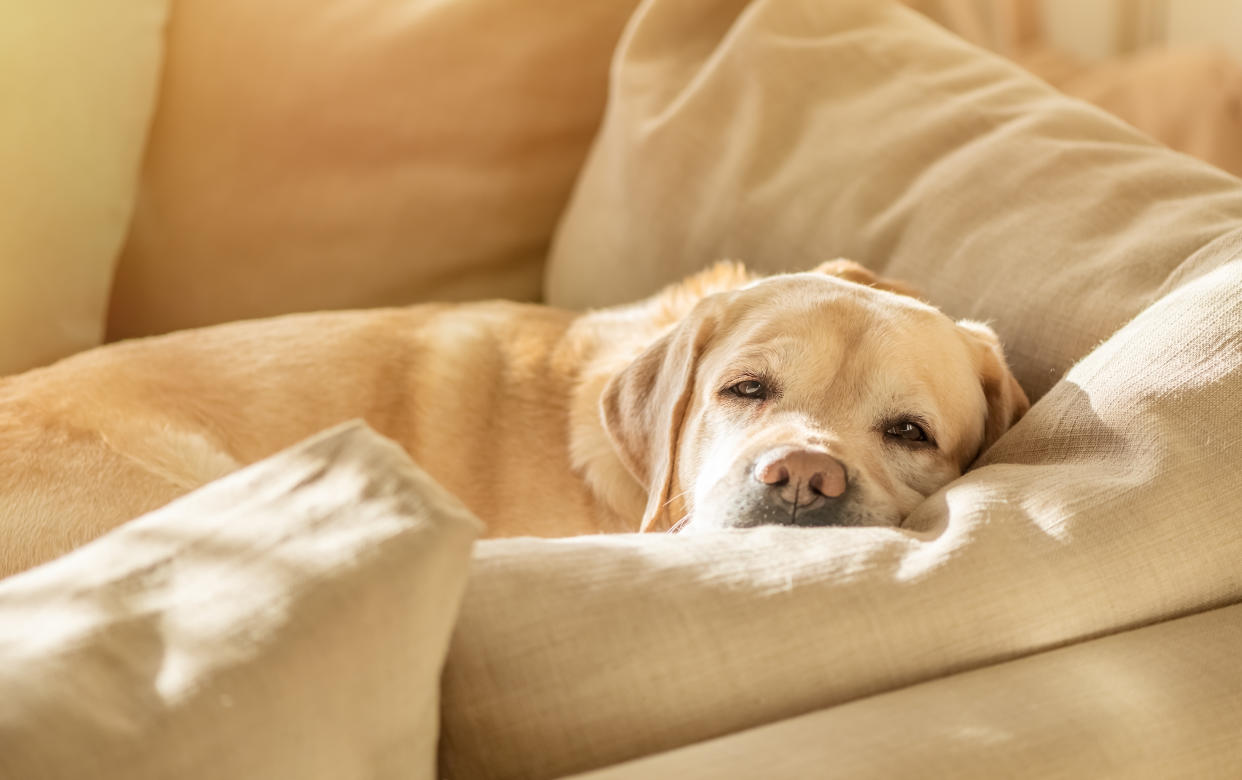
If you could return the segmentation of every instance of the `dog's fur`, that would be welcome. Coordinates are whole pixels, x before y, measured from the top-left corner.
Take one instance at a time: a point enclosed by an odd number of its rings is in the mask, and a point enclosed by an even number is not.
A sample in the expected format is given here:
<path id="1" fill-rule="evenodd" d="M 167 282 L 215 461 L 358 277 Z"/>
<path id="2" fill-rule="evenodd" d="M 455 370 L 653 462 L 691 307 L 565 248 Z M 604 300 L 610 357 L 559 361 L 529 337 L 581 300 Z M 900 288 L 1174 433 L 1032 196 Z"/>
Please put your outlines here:
<path id="1" fill-rule="evenodd" d="M 689 529 L 792 521 L 762 506 L 752 475 L 755 460 L 774 447 L 814 448 L 839 460 L 850 483 L 831 524 L 898 524 L 918 501 L 953 478 L 1027 409 L 1026 398 L 1008 370 L 994 333 L 977 323 L 957 323 L 851 262 L 834 260 L 811 272 L 758 279 L 737 264 L 723 263 L 637 304 L 581 314 L 541 306 L 500 302 L 297 315 L 218 326 L 102 347 L 0 382 L 0 576 L 54 557 L 143 512 L 345 419 L 360 418 L 398 443 L 485 522 L 489 536 L 552 536 L 668 528 L 690 516 Z M 910 418 L 926 426 L 934 444 L 903 442 L 885 434 L 885 427 Z M 730 391 L 744 378 L 761 379 L 770 392 L 765 400 L 744 399 Z"/>

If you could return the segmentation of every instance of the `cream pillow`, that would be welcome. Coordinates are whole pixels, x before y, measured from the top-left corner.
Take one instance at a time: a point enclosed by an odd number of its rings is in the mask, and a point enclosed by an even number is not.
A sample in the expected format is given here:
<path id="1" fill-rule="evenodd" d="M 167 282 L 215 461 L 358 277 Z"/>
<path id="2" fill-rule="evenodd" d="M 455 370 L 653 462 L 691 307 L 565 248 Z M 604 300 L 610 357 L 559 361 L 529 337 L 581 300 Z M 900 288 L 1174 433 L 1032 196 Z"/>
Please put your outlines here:
<path id="1" fill-rule="evenodd" d="M 855 0 L 700 0 L 680 3 L 650 0 L 637 12 L 617 50 L 605 123 L 557 233 L 547 272 L 547 300 L 556 305 L 584 308 L 635 299 L 722 256 L 768 271 L 803 269 L 825 259 L 844 255 L 912 284 L 954 316 L 990 320 L 1003 339 L 1018 379 L 1033 397 L 1041 396 L 1079 358 L 1171 287 L 1175 268 L 1206 244 L 1242 224 L 1242 190 L 1232 176 L 1154 144 L 1114 117 L 1058 93 L 1009 62 L 971 46 L 898 4 Z"/>
<path id="2" fill-rule="evenodd" d="M 447 638 L 456 613 L 477 520 L 411 463 L 398 446 L 359 424 L 339 427 L 218 481 L 52 562 L 0 582 L 0 778 L 181 778 L 432 778 L 438 718 L 438 681 Z"/>
<path id="3" fill-rule="evenodd" d="M 1074 778 L 1235 778 L 1242 763 L 1242 710 L 1242 675 L 1238 671 L 1238 647 L 1242 640 L 1242 606 L 1235 605 L 887 693 L 573 778 L 577 780 L 643 780 L 647 778 L 800 780 L 827 776 L 857 779 L 940 778 L 967 780 Z"/>
<path id="4" fill-rule="evenodd" d="M 167 0 L 128 0 L 119 4 L 91 0 L 0 0 L 0 208 L 0 375 L 19 372 L 98 344 L 102 340 L 110 281 L 133 206 L 139 165 L 162 59 L 162 28 L 167 12 Z"/>
<path id="5" fill-rule="evenodd" d="M 214 0 L 177 5 L 170 23 L 168 60 L 135 220 L 118 269 L 108 331 L 112 339 L 292 311 L 402 304 L 415 301 L 491 297 L 538 299 L 548 242 L 602 114 L 609 56 L 635 0 L 448 0 L 437 2 L 326 0 Z"/>

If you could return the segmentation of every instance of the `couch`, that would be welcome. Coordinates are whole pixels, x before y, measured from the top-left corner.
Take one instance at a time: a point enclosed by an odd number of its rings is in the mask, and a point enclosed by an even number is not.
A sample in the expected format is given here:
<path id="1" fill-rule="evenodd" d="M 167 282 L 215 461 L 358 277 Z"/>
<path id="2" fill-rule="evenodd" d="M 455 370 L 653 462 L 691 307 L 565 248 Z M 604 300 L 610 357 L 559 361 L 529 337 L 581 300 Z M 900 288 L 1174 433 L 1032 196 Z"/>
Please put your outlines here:
<path id="1" fill-rule="evenodd" d="M 72 0 L 4 12 L 1 83 L 23 99 L 24 122 L 0 124 L 0 148 L 20 174 L 0 184 L 22 219 L 0 226 L 2 330 L 4 370 L 19 371 L 102 341 L 289 310 L 499 296 L 584 308 L 633 299 L 722 256 L 773 272 L 843 255 L 913 284 L 951 315 L 990 321 L 1034 406 L 968 473 L 929 498 L 899 528 L 759 529 L 688 536 L 633 534 L 477 541 L 478 523 L 398 449 L 354 421 L 191 494 L 60 559 L 0 583 L 0 777 L 444 777 L 449 778 L 1236 777 L 1242 764 L 1242 481 L 1242 181 L 1171 149 L 892 2 L 794 0 L 345 2 L 133 0 L 120 10 Z"/>

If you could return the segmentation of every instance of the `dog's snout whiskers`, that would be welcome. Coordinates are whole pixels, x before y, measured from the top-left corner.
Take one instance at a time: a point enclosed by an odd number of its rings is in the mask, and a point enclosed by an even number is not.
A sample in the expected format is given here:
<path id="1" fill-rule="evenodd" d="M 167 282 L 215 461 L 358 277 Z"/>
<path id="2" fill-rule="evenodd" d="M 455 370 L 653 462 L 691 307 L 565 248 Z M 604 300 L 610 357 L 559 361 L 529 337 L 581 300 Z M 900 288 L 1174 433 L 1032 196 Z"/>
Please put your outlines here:
<path id="1" fill-rule="evenodd" d="M 673 534 L 678 532 L 689 522 L 690 516 L 689 514 L 685 515 L 670 527 L 666 533 Z"/>

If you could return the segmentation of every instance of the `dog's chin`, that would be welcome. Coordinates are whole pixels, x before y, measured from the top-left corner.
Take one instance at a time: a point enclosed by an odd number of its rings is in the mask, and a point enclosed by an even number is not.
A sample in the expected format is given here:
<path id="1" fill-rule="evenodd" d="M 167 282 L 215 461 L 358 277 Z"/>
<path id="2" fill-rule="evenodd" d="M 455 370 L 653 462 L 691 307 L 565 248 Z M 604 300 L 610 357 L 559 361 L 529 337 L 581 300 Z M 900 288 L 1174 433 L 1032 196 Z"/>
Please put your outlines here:
<path id="1" fill-rule="evenodd" d="M 871 509 L 856 502 L 846 502 L 839 505 L 827 505 L 815 506 L 795 512 L 775 505 L 759 497 L 742 496 L 720 501 L 708 501 L 695 507 L 685 520 L 669 530 L 675 533 L 695 533 L 731 529 L 744 529 L 765 526 L 780 526 L 814 528 L 831 527 L 900 526 L 901 519 L 888 513 Z"/>

